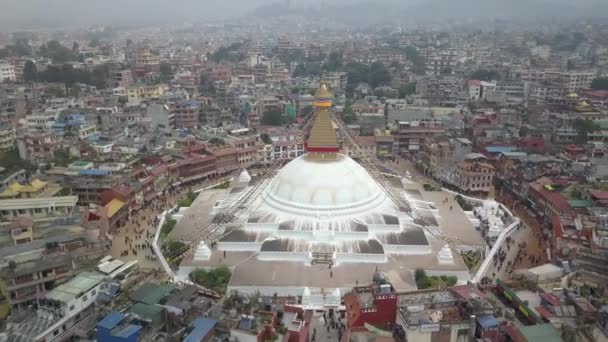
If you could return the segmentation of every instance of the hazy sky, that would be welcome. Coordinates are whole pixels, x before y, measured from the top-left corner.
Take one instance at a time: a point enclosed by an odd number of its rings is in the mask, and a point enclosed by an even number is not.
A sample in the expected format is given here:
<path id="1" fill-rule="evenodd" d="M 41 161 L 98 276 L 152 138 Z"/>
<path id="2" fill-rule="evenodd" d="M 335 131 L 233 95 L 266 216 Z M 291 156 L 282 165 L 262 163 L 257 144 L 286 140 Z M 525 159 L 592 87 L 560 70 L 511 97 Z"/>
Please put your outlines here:
<path id="1" fill-rule="evenodd" d="M 288 0 L 0 0 L 0 23 L 3 29 L 37 25 L 80 26 L 90 24 L 128 24 L 180 22 L 187 20 L 232 17 L 244 14 L 258 6 L 276 3 L 286 3 Z M 512 15 L 516 16 L 527 11 L 539 15 L 557 15 L 561 11 L 565 15 L 571 14 L 571 8 L 584 8 L 575 14 L 591 14 L 604 13 L 600 9 L 608 9 L 608 0 L 432 0 L 290 0 L 299 7 L 317 6 L 323 3 L 327 5 L 337 4 L 348 5 L 365 2 L 382 7 L 388 3 L 397 4 L 402 8 L 411 7 L 412 13 L 430 16 L 444 12 L 448 15 L 454 9 L 459 10 L 460 15 L 486 15 L 495 11 L 499 13 L 506 10 Z M 545 9 L 550 13 L 543 13 Z"/>

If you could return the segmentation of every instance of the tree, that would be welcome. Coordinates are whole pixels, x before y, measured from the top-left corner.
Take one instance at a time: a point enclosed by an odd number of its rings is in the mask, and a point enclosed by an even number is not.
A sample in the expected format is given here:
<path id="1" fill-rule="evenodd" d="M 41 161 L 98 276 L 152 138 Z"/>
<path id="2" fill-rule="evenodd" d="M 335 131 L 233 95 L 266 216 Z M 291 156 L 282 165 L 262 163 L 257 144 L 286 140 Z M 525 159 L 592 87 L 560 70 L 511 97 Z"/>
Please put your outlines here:
<path id="1" fill-rule="evenodd" d="M 591 88 L 597 90 L 608 90 L 608 78 L 596 78 L 592 81 L 591 86 Z"/>
<path id="2" fill-rule="evenodd" d="M 334 51 L 330 53 L 327 61 L 324 65 L 324 69 L 328 71 L 335 71 L 340 70 L 343 66 L 343 56 L 341 52 Z"/>
<path id="3" fill-rule="evenodd" d="M 80 55 L 76 53 L 70 49 L 62 45 L 56 40 L 53 40 L 42 46 L 41 45 L 39 53 L 43 56 L 52 59 L 54 63 L 62 64 L 71 61 L 77 61 Z"/>
<path id="4" fill-rule="evenodd" d="M 417 75 L 423 75 L 426 73 L 426 69 L 424 57 L 419 54 L 415 46 L 408 46 L 405 48 L 406 58 L 412 62 L 413 66 L 412 71 Z"/>
<path id="5" fill-rule="evenodd" d="M 64 64 L 62 67 L 63 79 L 65 87 L 65 92 L 68 96 L 69 95 L 69 91 L 70 89 L 76 81 L 76 73 L 74 70 L 73 66 L 70 64 Z"/>
<path id="6" fill-rule="evenodd" d="M 260 135 L 260 139 L 266 144 L 272 144 L 272 141 L 270 137 L 267 133 L 264 133 Z"/>
<path id="7" fill-rule="evenodd" d="M 262 124 L 267 125 L 275 126 L 279 126 L 284 123 L 285 119 L 282 112 L 279 110 L 275 108 L 263 112 L 262 121 L 261 119 Z"/>
<path id="8" fill-rule="evenodd" d="M 165 83 L 171 80 L 173 76 L 172 66 L 168 63 L 164 62 L 160 64 L 160 79 L 162 83 Z"/>
<path id="9" fill-rule="evenodd" d="M 588 134 L 593 132 L 599 129 L 599 125 L 592 120 L 588 120 L 577 118 L 574 122 L 574 127 L 577 132 L 576 143 L 581 144 L 587 143 L 588 139 Z"/>
<path id="10" fill-rule="evenodd" d="M 387 85 L 391 80 L 391 75 L 388 69 L 380 62 L 375 62 L 370 65 L 368 76 L 368 81 L 369 85 L 373 88 L 383 85 Z"/>
<path id="11" fill-rule="evenodd" d="M 65 97 L 65 93 L 63 89 L 61 87 L 54 85 L 52 85 L 48 87 L 47 86 L 46 93 L 54 97 L 60 97 L 58 98 Z"/>
<path id="12" fill-rule="evenodd" d="M 72 47 L 72 51 L 75 53 L 79 53 L 79 44 L 76 42 L 74 42 Z"/>
<path id="13" fill-rule="evenodd" d="M 357 121 L 357 117 L 356 115 L 350 106 L 346 106 L 343 111 L 342 114 L 342 120 L 343 120 L 345 124 L 352 124 L 356 122 Z"/>
<path id="14" fill-rule="evenodd" d="M 224 292 L 229 281 L 231 276 L 230 270 L 226 266 L 222 266 L 211 270 L 199 269 L 192 271 L 189 275 L 190 280 L 200 285 L 208 288 L 218 292 Z"/>
<path id="15" fill-rule="evenodd" d="M 223 139 L 216 137 L 212 137 L 208 142 L 213 145 L 224 145 L 225 143 Z"/>
<path id="16" fill-rule="evenodd" d="M 293 77 L 303 77 L 307 76 L 307 70 L 305 64 L 301 63 L 297 65 L 296 66 L 293 73 Z"/>
<path id="17" fill-rule="evenodd" d="M 497 80 L 501 79 L 499 73 L 495 70 L 490 70 L 480 69 L 476 71 L 471 75 L 471 79 L 477 80 L 488 81 Z"/>
<path id="18" fill-rule="evenodd" d="M 522 138 L 523 138 L 527 136 L 529 132 L 529 128 L 526 126 L 521 126 L 519 130 L 519 137 Z"/>
<path id="19" fill-rule="evenodd" d="M 38 71 L 36 66 L 34 62 L 30 60 L 29 60 L 25 63 L 23 73 L 23 77 L 26 82 L 34 82 L 38 80 Z"/>
<path id="20" fill-rule="evenodd" d="M 416 82 L 413 82 L 406 85 L 401 86 L 399 89 L 399 98 L 404 98 L 415 93 L 416 91 Z"/>

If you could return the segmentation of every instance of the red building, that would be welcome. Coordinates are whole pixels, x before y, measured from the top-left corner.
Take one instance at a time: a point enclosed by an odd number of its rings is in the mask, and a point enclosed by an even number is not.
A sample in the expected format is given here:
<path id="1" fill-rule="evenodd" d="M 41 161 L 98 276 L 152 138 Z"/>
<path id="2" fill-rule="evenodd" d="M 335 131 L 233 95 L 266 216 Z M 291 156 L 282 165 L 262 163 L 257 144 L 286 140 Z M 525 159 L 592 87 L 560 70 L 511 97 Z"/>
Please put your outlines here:
<path id="1" fill-rule="evenodd" d="M 366 323 L 375 326 L 391 326 L 395 324 L 398 305 L 398 300 L 397 295 L 392 287 L 389 283 L 382 284 L 377 281 L 372 285 L 360 287 L 356 287 L 349 293 L 345 295 L 343 299 L 346 310 L 347 329 L 361 329 Z"/>
<path id="2" fill-rule="evenodd" d="M 310 325 L 314 311 L 308 310 L 305 311 L 300 308 L 286 306 L 283 316 L 283 324 L 286 329 L 286 333 L 284 334 L 282 342 L 309 342 L 310 338 Z"/>

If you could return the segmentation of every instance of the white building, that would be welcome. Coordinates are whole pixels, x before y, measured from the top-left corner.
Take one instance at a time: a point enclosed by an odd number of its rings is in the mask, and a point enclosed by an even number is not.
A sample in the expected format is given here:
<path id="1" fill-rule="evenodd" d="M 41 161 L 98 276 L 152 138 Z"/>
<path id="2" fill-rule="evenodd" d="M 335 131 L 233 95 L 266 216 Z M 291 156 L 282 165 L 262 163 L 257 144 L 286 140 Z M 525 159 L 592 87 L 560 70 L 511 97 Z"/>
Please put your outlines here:
<path id="1" fill-rule="evenodd" d="M 16 137 L 15 129 L 11 127 L 6 127 L 4 128 L 0 128 L 0 152 L 5 151 L 11 150 L 15 147 Z"/>
<path id="2" fill-rule="evenodd" d="M 569 92 L 573 92 L 580 89 L 589 88 L 592 82 L 596 75 L 595 72 L 569 71 L 571 72 L 563 72 L 561 75 L 561 80 L 563 85 L 567 88 Z"/>
<path id="3" fill-rule="evenodd" d="M 16 80 L 16 76 L 15 69 L 13 65 L 8 63 L 0 63 L 0 82 L 14 81 Z"/>

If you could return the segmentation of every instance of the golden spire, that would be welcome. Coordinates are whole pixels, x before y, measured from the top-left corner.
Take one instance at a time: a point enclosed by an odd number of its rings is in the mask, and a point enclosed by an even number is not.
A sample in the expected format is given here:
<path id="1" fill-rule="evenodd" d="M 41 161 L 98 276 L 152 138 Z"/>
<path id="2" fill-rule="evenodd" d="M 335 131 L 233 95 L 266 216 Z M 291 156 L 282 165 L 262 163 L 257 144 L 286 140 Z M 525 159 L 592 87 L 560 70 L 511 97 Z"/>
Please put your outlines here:
<path id="1" fill-rule="evenodd" d="M 324 153 L 331 153 L 335 154 L 339 150 L 340 146 L 337 139 L 329 112 L 331 110 L 332 100 L 332 94 L 328 86 L 325 82 L 321 81 L 319 87 L 316 92 L 314 106 L 317 113 L 310 133 L 310 137 L 306 146 L 309 152 Z"/>

